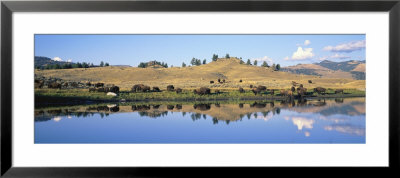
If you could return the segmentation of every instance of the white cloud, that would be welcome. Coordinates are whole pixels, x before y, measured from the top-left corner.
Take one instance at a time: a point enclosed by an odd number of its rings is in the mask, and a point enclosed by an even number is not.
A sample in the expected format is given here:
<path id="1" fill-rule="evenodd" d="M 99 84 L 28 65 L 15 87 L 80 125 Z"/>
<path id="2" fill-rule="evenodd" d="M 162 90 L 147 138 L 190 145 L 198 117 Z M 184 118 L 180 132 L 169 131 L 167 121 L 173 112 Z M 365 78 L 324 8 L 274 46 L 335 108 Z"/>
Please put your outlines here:
<path id="1" fill-rule="evenodd" d="M 72 62 L 72 59 L 68 59 L 67 62 Z"/>
<path id="2" fill-rule="evenodd" d="M 261 62 L 265 61 L 269 64 L 267 65 L 272 65 L 273 63 L 273 59 L 267 56 L 266 56 L 259 58 L 254 58 L 250 60 L 254 61 L 257 60 L 257 62 Z"/>
<path id="3" fill-rule="evenodd" d="M 348 52 L 346 53 L 352 52 L 358 50 L 364 49 L 366 46 L 366 41 L 364 40 L 360 40 L 362 41 L 355 41 L 338 45 L 336 46 L 327 46 L 322 49 L 326 51 L 337 52 Z"/>
<path id="4" fill-rule="evenodd" d="M 287 55 L 284 59 L 285 60 L 289 60 L 290 59 Z"/>
<path id="5" fill-rule="evenodd" d="M 304 43 L 305 46 L 309 45 L 310 44 L 311 44 L 310 40 L 305 40 Z"/>
<path id="6" fill-rule="evenodd" d="M 347 56 L 339 54 L 335 53 L 337 54 L 335 54 L 331 56 L 327 56 L 319 57 L 318 60 L 323 61 L 323 60 L 334 59 L 348 59 L 352 57 L 348 56 Z"/>
<path id="7" fill-rule="evenodd" d="M 310 48 L 305 48 L 303 49 L 302 47 L 298 47 L 297 51 L 293 53 L 293 56 L 292 54 L 291 60 L 302 60 L 311 59 L 313 56 L 314 58 L 314 53 L 311 51 L 314 49 Z M 290 59 L 284 59 L 286 60 L 290 60 Z"/>
<path id="8" fill-rule="evenodd" d="M 348 56 L 340 55 L 336 53 L 336 54 L 329 57 L 332 59 L 347 59 L 352 57 Z"/>
<path id="9" fill-rule="evenodd" d="M 55 57 L 51 60 L 57 61 L 61 61 L 63 60 L 59 57 Z"/>

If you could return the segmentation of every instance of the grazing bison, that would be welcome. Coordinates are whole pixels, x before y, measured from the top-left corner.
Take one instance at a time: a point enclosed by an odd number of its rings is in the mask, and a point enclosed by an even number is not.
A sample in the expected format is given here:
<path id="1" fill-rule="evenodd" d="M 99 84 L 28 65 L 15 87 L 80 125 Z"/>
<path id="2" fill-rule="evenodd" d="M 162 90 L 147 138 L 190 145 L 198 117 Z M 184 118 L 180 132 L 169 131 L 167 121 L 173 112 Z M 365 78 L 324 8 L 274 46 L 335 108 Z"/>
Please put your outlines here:
<path id="1" fill-rule="evenodd" d="M 71 85 L 72 87 L 77 88 L 78 87 L 78 83 L 76 82 L 72 82 Z"/>
<path id="2" fill-rule="evenodd" d="M 303 84 L 300 84 L 299 87 L 302 88 L 303 88 Z"/>
<path id="3" fill-rule="evenodd" d="M 155 86 L 153 86 L 153 92 L 159 92 L 162 91 L 158 88 L 160 87 Z"/>
<path id="4" fill-rule="evenodd" d="M 292 96 L 293 94 L 294 93 L 290 90 L 285 90 L 284 89 L 280 90 L 281 97 L 282 96 Z"/>
<path id="5" fill-rule="evenodd" d="M 96 83 L 95 86 L 96 88 L 103 87 L 104 87 L 104 83 Z"/>
<path id="6" fill-rule="evenodd" d="M 240 79 L 239 81 L 241 84 L 242 80 L 242 79 Z"/>
<path id="7" fill-rule="evenodd" d="M 113 86 L 111 87 L 107 87 L 106 92 L 120 93 L 119 92 L 119 87 L 117 86 Z"/>
<path id="8" fill-rule="evenodd" d="M 49 88 L 58 89 L 56 88 L 61 89 L 61 84 L 59 83 L 53 82 L 48 84 L 48 88 Z"/>
<path id="9" fill-rule="evenodd" d="M 339 94 L 338 93 L 344 94 L 344 90 L 342 89 L 336 89 L 335 92 L 335 94 Z"/>
<path id="10" fill-rule="evenodd" d="M 135 85 L 131 88 L 131 92 L 149 92 L 150 90 L 150 86 L 142 85 L 144 84 L 137 84 Z"/>
<path id="11" fill-rule="evenodd" d="M 209 91 L 211 91 L 210 88 L 204 87 L 200 87 L 202 88 L 196 89 L 193 91 L 195 94 L 203 95 L 212 93 Z"/>
<path id="12" fill-rule="evenodd" d="M 44 85 L 44 81 L 42 80 L 36 80 L 35 78 L 34 84 L 34 88 L 42 88 Z"/>
<path id="13" fill-rule="evenodd" d="M 176 93 L 182 93 L 182 89 L 180 88 L 178 88 L 174 91 L 176 91 Z"/>
<path id="14" fill-rule="evenodd" d="M 210 81 L 210 84 L 213 84 L 214 82 L 215 81 Z"/>
<path id="15" fill-rule="evenodd" d="M 91 82 L 87 82 L 86 84 L 87 86 L 91 86 L 92 85 Z"/>
<path id="16" fill-rule="evenodd" d="M 225 79 L 224 80 L 223 78 L 222 83 L 225 83 Z"/>
<path id="17" fill-rule="evenodd" d="M 291 89 L 292 93 L 293 92 L 296 90 L 294 86 L 292 86 Z"/>
<path id="18" fill-rule="evenodd" d="M 240 86 L 239 91 L 240 93 L 244 93 L 246 91 L 241 87 Z"/>
<path id="19" fill-rule="evenodd" d="M 167 87 L 167 91 L 174 91 L 174 86 L 172 85 L 168 85 Z"/>
<path id="20" fill-rule="evenodd" d="M 250 85 L 249 88 L 253 88 L 253 85 Z"/>
<path id="21" fill-rule="evenodd" d="M 180 104 L 176 104 L 176 108 L 179 110 L 180 109 L 182 109 L 182 105 Z"/>
<path id="22" fill-rule="evenodd" d="M 256 88 L 261 91 L 266 91 L 267 89 L 267 87 L 265 86 L 260 85 Z"/>
<path id="23" fill-rule="evenodd" d="M 89 92 L 95 92 L 96 90 L 96 88 L 89 88 Z"/>
<path id="24" fill-rule="evenodd" d="M 221 79 L 218 79 L 218 83 L 221 83 Z"/>
<path id="25" fill-rule="evenodd" d="M 259 94 L 259 90 L 256 89 L 258 88 L 252 88 L 251 91 L 255 94 L 253 95 L 257 95 L 258 92 Z"/>
<path id="26" fill-rule="evenodd" d="M 307 93 L 307 88 L 299 88 L 301 87 L 297 88 L 298 96 L 302 97 L 306 95 Z"/>
<path id="27" fill-rule="evenodd" d="M 169 110 L 173 110 L 174 109 L 174 105 L 167 105 L 167 109 Z"/>
<path id="28" fill-rule="evenodd" d="M 312 83 L 312 80 L 308 80 L 308 83 Z"/>
<path id="29" fill-rule="evenodd" d="M 319 94 L 325 94 L 326 90 L 327 89 L 320 87 L 316 87 L 318 88 L 314 88 L 314 92 L 317 92 Z"/>
<path id="30" fill-rule="evenodd" d="M 106 89 L 103 87 L 99 88 L 97 88 L 96 91 L 99 92 L 106 92 Z"/>
<path id="31" fill-rule="evenodd" d="M 292 81 L 292 84 L 295 88 L 298 84 L 298 83 L 294 81 Z"/>

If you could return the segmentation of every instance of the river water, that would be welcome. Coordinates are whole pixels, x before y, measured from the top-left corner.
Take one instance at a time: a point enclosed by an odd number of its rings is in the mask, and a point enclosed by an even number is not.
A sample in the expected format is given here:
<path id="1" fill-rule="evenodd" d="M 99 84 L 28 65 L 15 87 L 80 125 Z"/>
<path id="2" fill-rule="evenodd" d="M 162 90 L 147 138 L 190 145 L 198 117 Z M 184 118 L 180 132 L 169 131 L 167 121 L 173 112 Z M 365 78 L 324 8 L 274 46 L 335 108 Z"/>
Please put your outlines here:
<path id="1" fill-rule="evenodd" d="M 34 136 L 35 143 L 130 143 L 135 144 L 146 143 L 268 143 L 365 143 L 366 138 L 365 133 L 366 124 L 365 98 L 344 98 L 301 101 L 248 101 L 241 103 L 160 103 L 154 104 L 144 103 L 102 104 L 94 105 L 45 108 L 35 109 Z"/>

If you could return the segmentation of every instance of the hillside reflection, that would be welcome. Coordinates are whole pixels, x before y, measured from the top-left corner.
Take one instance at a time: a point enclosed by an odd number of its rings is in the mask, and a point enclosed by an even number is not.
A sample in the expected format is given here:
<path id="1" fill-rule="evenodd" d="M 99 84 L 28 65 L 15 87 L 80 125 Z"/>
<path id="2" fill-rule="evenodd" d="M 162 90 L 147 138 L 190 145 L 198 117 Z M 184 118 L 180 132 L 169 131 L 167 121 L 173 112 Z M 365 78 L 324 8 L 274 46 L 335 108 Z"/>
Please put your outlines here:
<path id="1" fill-rule="evenodd" d="M 340 99 L 279 101 L 249 101 L 238 103 L 196 103 L 192 104 L 184 103 L 128 104 L 104 104 L 94 105 L 36 109 L 34 120 L 36 123 L 47 122 L 51 122 L 55 124 L 60 124 L 69 120 L 84 119 L 88 118 L 94 124 L 93 120 L 116 120 L 120 118 L 124 118 L 130 120 L 135 123 L 137 119 L 144 120 L 159 120 L 162 125 L 166 125 L 165 120 L 169 123 L 174 120 L 183 120 L 190 121 L 194 124 L 202 124 L 207 123 L 212 126 L 243 127 L 250 123 L 255 123 L 269 127 L 279 123 L 279 126 L 273 127 L 279 132 L 285 133 L 288 129 L 306 137 L 319 136 L 312 131 L 317 128 L 318 132 L 333 133 L 365 137 L 365 98 L 338 98 Z"/>

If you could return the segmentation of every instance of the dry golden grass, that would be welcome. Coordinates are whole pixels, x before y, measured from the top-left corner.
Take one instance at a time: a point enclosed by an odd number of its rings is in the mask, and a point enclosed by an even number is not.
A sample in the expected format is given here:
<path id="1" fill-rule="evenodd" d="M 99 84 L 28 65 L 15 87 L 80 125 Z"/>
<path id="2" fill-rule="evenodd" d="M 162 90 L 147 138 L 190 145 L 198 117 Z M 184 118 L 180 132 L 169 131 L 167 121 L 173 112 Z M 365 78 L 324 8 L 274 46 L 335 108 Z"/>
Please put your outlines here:
<path id="1" fill-rule="evenodd" d="M 151 86 L 157 86 L 164 90 L 169 84 L 185 89 L 190 89 L 204 86 L 214 89 L 237 89 L 238 87 L 249 88 L 249 85 L 264 85 L 272 89 L 290 88 L 292 81 L 300 82 L 307 88 L 313 88 L 319 86 L 329 88 L 344 88 L 365 89 L 365 80 L 353 80 L 338 74 L 336 78 L 321 78 L 316 76 L 306 75 L 297 75 L 286 72 L 274 71 L 269 68 L 245 65 L 239 63 L 239 59 L 232 58 L 230 59 L 220 59 L 205 65 L 189 67 L 157 68 L 118 67 L 105 67 L 82 69 L 37 70 L 35 70 L 35 74 L 42 75 L 46 77 L 54 77 L 61 78 L 68 81 L 93 82 L 102 82 L 108 84 L 114 84 L 121 87 L 124 90 L 128 90 L 135 84 L 143 84 Z M 227 80 L 225 84 L 217 84 L 218 78 Z M 308 80 L 313 80 L 312 84 L 308 84 Z M 216 83 L 210 84 L 211 79 Z M 241 78 L 243 82 L 238 82 Z"/>

